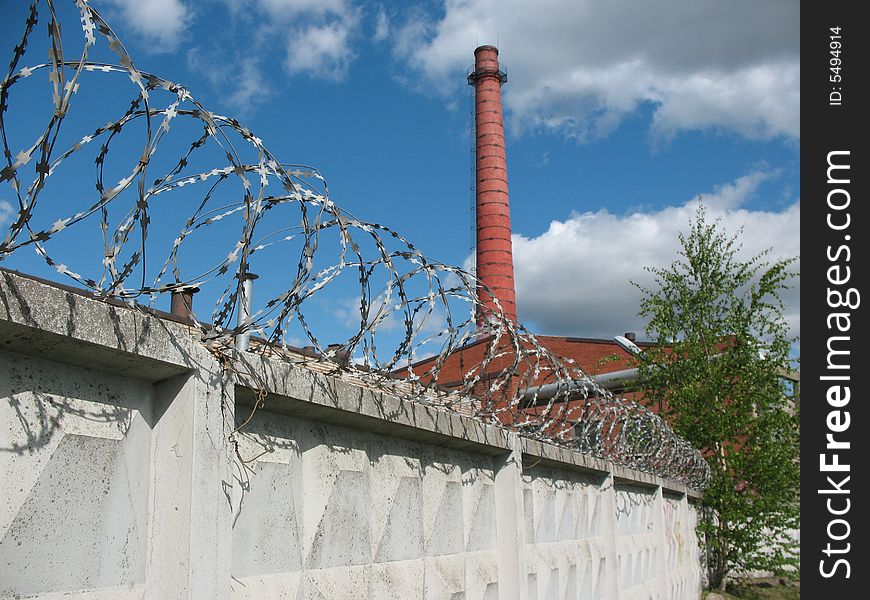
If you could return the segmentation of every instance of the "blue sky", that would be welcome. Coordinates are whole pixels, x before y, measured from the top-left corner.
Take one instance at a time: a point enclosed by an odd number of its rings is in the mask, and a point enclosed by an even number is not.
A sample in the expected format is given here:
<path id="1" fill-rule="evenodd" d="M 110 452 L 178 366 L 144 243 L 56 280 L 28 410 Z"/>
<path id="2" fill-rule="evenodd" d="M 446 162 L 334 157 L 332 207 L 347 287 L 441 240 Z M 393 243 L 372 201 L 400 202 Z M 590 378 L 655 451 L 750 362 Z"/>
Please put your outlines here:
<path id="1" fill-rule="evenodd" d="M 686 230 L 699 193 L 731 232 L 743 228 L 746 255 L 773 247 L 772 258 L 799 255 L 799 5 L 789 0 L 764 2 L 696 0 L 496 2 L 492 0 L 362 3 L 346 0 L 95 0 L 89 3 L 103 15 L 126 45 L 138 68 L 182 84 L 210 111 L 237 116 L 283 162 L 315 165 L 326 178 L 332 200 L 362 220 L 384 224 L 402 233 L 427 255 L 449 264 L 468 265 L 470 240 L 471 92 L 464 79 L 477 44 L 496 43 L 509 76 L 504 93 L 519 316 L 534 332 L 604 338 L 644 327 L 637 315 L 638 295 L 628 280 L 649 281 L 642 267 L 667 265 L 677 256 L 677 232 Z M 2 51 L 9 57 L 26 15 L 24 2 L 2 0 Z M 328 331 L 350 298 L 335 298 L 320 309 L 326 337 L 342 335 Z M 799 281 L 785 297 L 792 333 L 799 334 Z M 45 122 L 36 101 L 17 107 L 17 124 Z M 67 38 L 78 25 L 72 1 L 57 0 Z M 30 254 L 5 260 L 3 266 L 34 272 L 44 268 Z M 11 218 L 13 197 L 9 189 L 0 189 L 0 222 Z M 93 106 L 114 102 L 113 91 L 95 84 Z M 31 62 L 46 60 L 43 49 Z"/>

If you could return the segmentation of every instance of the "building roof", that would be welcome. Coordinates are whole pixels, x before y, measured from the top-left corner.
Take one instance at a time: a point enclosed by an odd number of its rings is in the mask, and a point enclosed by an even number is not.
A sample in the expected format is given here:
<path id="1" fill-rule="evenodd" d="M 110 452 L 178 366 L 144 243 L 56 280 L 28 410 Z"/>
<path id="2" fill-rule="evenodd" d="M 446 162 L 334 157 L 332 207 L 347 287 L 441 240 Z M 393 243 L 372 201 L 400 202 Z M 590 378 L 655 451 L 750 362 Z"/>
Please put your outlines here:
<path id="1" fill-rule="evenodd" d="M 587 374 L 592 375 L 612 372 L 626 369 L 636 366 L 631 359 L 632 355 L 611 339 L 541 335 L 536 335 L 535 338 L 541 346 L 556 356 L 572 360 Z M 492 336 L 483 336 L 457 350 L 446 358 L 437 375 L 437 384 L 449 387 L 459 385 L 463 380 L 464 375 L 484 360 L 486 352 L 490 349 Z M 420 376 L 434 367 L 437 357 L 430 357 L 396 371 L 395 375 L 404 376 L 411 370 Z M 489 364 L 489 370 L 498 370 L 502 365 L 496 360 Z M 638 342 L 640 347 L 649 347 L 655 344 L 648 342 Z"/>

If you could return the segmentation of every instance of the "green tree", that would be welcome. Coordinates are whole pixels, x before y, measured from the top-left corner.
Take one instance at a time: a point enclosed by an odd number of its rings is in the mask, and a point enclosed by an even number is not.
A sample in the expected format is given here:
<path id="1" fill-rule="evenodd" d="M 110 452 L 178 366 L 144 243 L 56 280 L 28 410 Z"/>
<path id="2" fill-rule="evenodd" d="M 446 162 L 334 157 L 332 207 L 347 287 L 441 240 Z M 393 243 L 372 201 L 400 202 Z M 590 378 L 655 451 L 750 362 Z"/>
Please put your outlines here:
<path id="1" fill-rule="evenodd" d="M 791 342 L 783 315 L 782 292 L 788 288 L 793 259 L 768 263 L 765 252 L 744 261 L 739 256 L 739 235 L 729 236 L 718 221 L 709 223 L 702 203 L 687 235 L 680 234 L 681 251 L 678 259 L 666 268 L 648 268 L 655 278 L 655 286 L 648 288 L 633 282 L 643 293 L 640 315 L 649 319 L 646 333 L 659 344 L 646 351 L 639 367 L 646 402 L 659 408 L 675 430 L 703 452 L 712 470 L 712 479 L 705 491 L 699 535 L 706 548 L 710 587 L 723 589 L 730 573 L 760 569 L 782 574 L 784 566 L 797 563 L 788 530 L 799 526 L 798 408 L 791 400 L 781 374 L 788 367 Z"/>

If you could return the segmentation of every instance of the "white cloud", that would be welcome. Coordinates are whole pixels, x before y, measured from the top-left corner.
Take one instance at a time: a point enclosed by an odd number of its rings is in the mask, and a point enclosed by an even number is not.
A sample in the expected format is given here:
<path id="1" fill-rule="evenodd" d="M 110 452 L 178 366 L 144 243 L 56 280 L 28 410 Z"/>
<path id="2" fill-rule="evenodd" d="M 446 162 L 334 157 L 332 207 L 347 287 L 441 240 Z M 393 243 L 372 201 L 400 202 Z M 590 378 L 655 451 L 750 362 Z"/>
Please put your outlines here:
<path id="1" fill-rule="evenodd" d="M 211 86 L 219 92 L 221 100 L 244 116 L 270 97 L 273 90 L 262 72 L 256 56 L 249 56 L 235 59 L 223 56 L 220 50 L 213 47 L 207 54 L 200 46 L 189 49 L 186 55 L 189 68 L 198 72 L 206 78 Z"/>
<path id="2" fill-rule="evenodd" d="M 445 0 L 443 17 L 434 22 L 413 9 L 393 35 L 394 53 L 451 93 L 457 88 L 443 85 L 447 81 L 463 84 L 462 72 L 473 62 L 472 49 L 484 43 L 498 44 L 510 78 L 504 89 L 506 107 L 513 113 L 513 127 L 550 127 L 579 138 L 605 135 L 644 102 L 655 106 L 652 133 L 665 139 L 684 129 L 726 129 L 750 138 L 799 137 L 799 6 L 791 0 L 711 2 L 691 0 L 662 0 L 658 2 L 574 0 L 549 0 L 540 2 L 481 0 Z"/>
<path id="3" fill-rule="evenodd" d="M 213 0 L 225 5 L 228 14 L 219 18 L 227 22 L 186 53 L 188 67 L 207 79 L 212 89 L 226 106 L 240 112 L 243 117 L 283 89 L 280 80 L 272 71 L 282 67 L 288 79 L 302 74 L 317 79 L 340 81 L 346 77 L 356 56 L 354 44 L 360 38 L 359 31 L 364 11 L 349 0 L 256 0 L 252 2 L 237 0 Z M 181 0 L 160 0 L 176 2 Z"/>
<path id="4" fill-rule="evenodd" d="M 193 47 L 186 52 L 187 64 L 189 68 L 207 79 L 212 86 L 217 86 L 224 83 L 227 77 L 229 71 L 226 67 L 226 62 L 218 59 L 213 50 L 204 56 L 204 50 L 199 47 Z"/>
<path id="5" fill-rule="evenodd" d="M 657 133 L 670 136 L 681 130 L 727 127 L 748 138 L 772 138 L 782 133 L 799 138 L 800 106 L 800 72 L 798 61 L 784 61 L 779 64 L 752 66 L 724 77 L 706 76 L 702 74 L 696 74 L 681 81 L 670 83 L 660 106 L 655 114 L 653 128 Z"/>
<path id="6" fill-rule="evenodd" d="M 117 7 L 126 26 L 155 44 L 150 50 L 156 52 L 170 52 L 177 48 L 187 28 L 192 16 L 189 7 L 180 0 L 107 0 L 108 3 Z"/>
<path id="7" fill-rule="evenodd" d="M 4 200 L 0 200 L 0 227 L 4 226 L 11 218 L 12 214 L 12 207 L 10 203 Z"/>
<path id="8" fill-rule="evenodd" d="M 377 42 L 382 42 L 388 38 L 390 31 L 390 20 L 382 6 L 379 9 L 376 17 L 375 30 L 373 37 L 373 40 Z"/>
<path id="9" fill-rule="evenodd" d="M 388 301 L 386 297 L 381 294 L 371 298 L 367 307 L 368 313 L 367 325 L 371 327 L 376 324 L 375 330 L 377 334 L 393 334 L 389 339 L 394 342 L 404 337 L 406 330 L 405 320 L 407 316 L 395 297 Z M 443 307 L 436 305 L 430 310 L 424 306 L 413 317 L 415 329 L 417 336 L 416 343 L 420 343 L 421 339 L 444 330 L 447 324 Z M 330 302 L 330 311 L 338 323 L 350 331 L 359 331 L 361 319 L 361 301 L 359 297 L 334 300 Z M 447 285 L 447 277 L 443 283 Z"/>
<path id="10" fill-rule="evenodd" d="M 356 55 L 351 46 L 352 38 L 356 35 L 360 21 L 360 11 L 347 0 L 258 0 L 257 5 L 268 16 L 261 29 L 264 34 L 271 35 L 278 33 L 285 36 L 284 44 L 286 52 L 283 63 L 286 72 L 292 76 L 304 74 L 313 78 L 339 81 L 345 78 Z"/>
<path id="11" fill-rule="evenodd" d="M 355 56 L 350 46 L 350 39 L 359 23 L 356 15 L 346 15 L 342 18 L 325 23 L 309 25 L 290 31 L 287 38 L 285 68 L 291 75 L 306 74 L 314 78 L 329 79 L 338 81 L 346 77 L 349 67 Z"/>
<path id="12" fill-rule="evenodd" d="M 411 9 L 403 22 L 395 28 L 392 37 L 394 57 L 400 60 L 407 61 L 411 66 L 425 71 L 428 61 L 420 57 L 421 45 L 425 44 L 425 40 L 434 36 L 436 28 L 419 6 Z M 436 78 L 441 79 L 448 79 L 451 68 L 455 68 L 457 64 L 455 60 L 451 60 L 439 68 Z"/>
<path id="13" fill-rule="evenodd" d="M 259 68 L 255 58 L 247 58 L 240 64 L 240 70 L 236 79 L 236 87 L 228 97 L 228 102 L 232 105 L 237 107 L 244 112 L 248 111 L 254 106 L 266 99 L 270 93 L 270 88 Z"/>
<path id="14" fill-rule="evenodd" d="M 380 332 L 395 332 L 403 328 L 403 324 L 392 310 L 392 302 L 388 307 L 383 298 L 377 297 L 372 299 L 372 304 L 368 308 L 368 321 L 369 327 L 377 321 L 378 325 L 376 329 Z M 331 311 L 339 323 L 350 331 L 358 331 L 361 323 L 361 298 L 344 298 L 332 301 L 331 306 Z"/>
<path id="15" fill-rule="evenodd" d="M 553 221 L 546 232 L 537 237 L 513 236 L 518 303 L 521 321 L 534 324 L 540 333 L 608 338 L 629 331 L 644 332 L 645 323 L 637 316 L 641 294 L 629 281 L 652 287 L 652 278 L 643 267 L 665 267 L 676 259 L 679 248 L 678 233 L 687 231 L 698 202 L 692 198 L 681 205 L 655 211 L 616 215 L 604 210 L 573 215 L 565 221 Z M 771 174 L 753 173 L 703 195 L 710 220 L 718 218 L 728 233 L 735 234 L 743 227 L 741 257 L 749 258 L 776 244 L 768 260 L 800 256 L 800 203 L 796 202 L 781 212 L 753 210 L 742 207 L 744 203 Z M 800 333 L 799 300 L 799 281 L 797 277 L 792 288 L 783 295 L 786 307 L 785 315 L 794 336 Z"/>
<path id="16" fill-rule="evenodd" d="M 339 14 L 347 11 L 347 2 L 344 0 L 257 0 L 257 4 L 273 19 L 286 20 L 302 15 L 324 15 L 330 13 L 334 13 Z"/>

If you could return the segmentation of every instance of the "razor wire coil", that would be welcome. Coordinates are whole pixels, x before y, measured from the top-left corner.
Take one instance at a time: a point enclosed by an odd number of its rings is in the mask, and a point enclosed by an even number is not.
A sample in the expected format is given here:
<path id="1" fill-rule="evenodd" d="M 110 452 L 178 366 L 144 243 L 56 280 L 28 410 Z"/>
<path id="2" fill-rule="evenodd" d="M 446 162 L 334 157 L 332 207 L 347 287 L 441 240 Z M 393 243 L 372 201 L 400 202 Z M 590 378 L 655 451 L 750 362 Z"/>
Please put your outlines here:
<path id="1" fill-rule="evenodd" d="M 74 57 L 66 53 L 54 1 L 46 0 L 49 61 L 21 67 L 40 19 L 41 0 L 33 0 L 0 90 L 0 133 L 4 151 L 0 181 L 12 190 L 15 202 L 8 231 L 0 246 L 0 261 L 30 247 L 54 270 L 103 298 L 117 298 L 137 306 L 168 292 L 213 285 L 217 299 L 209 322 L 192 315 L 206 345 L 231 358 L 233 341 L 238 335 L 257 335 L 250 349 L 408 399 L 455 411 L 552 443 L 700 488 L 709 480 L 709 469 L 702 455 L 650 410 L 598 387 L 578 365 L 547 350 L 529 330 L 505 317 L 498 304 L 483 316 L 487 326 L 483 337 L 477 323 L 478 293 L 490 293 L 471 273 L 431 260 L 400 234 L 386 226 L 357 219 L 330 200 L 325 180 L 315 168 L 281 163 L 257 136 L 237 120 L 208 110 L 183 86 L 138 69 L 118 36 L 87 0 L 73 0 L 80 17 L 82 52 Z M 358 329 L 341 345 L 324 347 L 304 309 L 309 301 L 347 273 L 355 273 L 359 300 L 353 311 Z M 78 120 L 70 117 L 86 77 L 126 78 L 133 91 L 127 110 L 62 147 Z M 13 145 L 11 107 L 19 85 L 46 73 L 52 100 L 46 124 L 21 149 Z M 94 152 L 95 193 L 76 210 L 61 213 L 46 186 L 71 160 L 88 152 Z M 58 256 L 52 242 L 87 220 L 99 226 L 102 255 L 97 269 L 81 273 Z M 265 253 L 288 248 L 298 253 L 284 272 L 259 273 L 277 290 L 244 323 L 232 322 L 248 300 L 243 283 L 253 275 L 253 264 Z M 193 275 L 186 273 L 183 253 L 208 231 L 232 222 L 236 231 L 223 248 L 207 243 L 198 256 L 214 259 Z M 167 227 L 151 218 L 175 197 L 184 222 L 172 242 L 160 246 Z M 313 357 L 303 358 L 286 336 L 292 326 L 300 330 L 314 349 Z M 546 398 L 522 392 L 549 383 L 565 383 L 565 391 Z M 398 342 L 384 350 L 380 333 L 388 327 L 398 334 Z M 115 55 L 116 62 L 99 61 L 90 57 L 97 46 Z M 131 149 L 125 133 L 139 131 L 144 143 Z M 122 177 L 110 184 L 109 172 L 126 159 Z M 461 358 L 476 341 L 481 347 L 467 365 Z M 202 167 L 207 149 L 222 161 Z M 181 128 L 188 139 L 182 144 L 171 137 Z M 157 269 L 152 266 L 152 255 L 162 250 Z M 569 382 L 584 383 L 569 390 Z"/>

